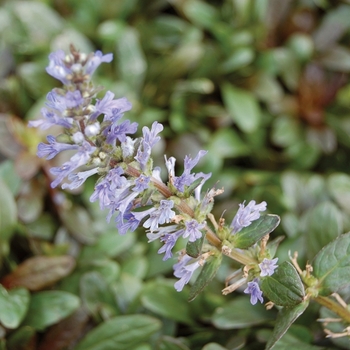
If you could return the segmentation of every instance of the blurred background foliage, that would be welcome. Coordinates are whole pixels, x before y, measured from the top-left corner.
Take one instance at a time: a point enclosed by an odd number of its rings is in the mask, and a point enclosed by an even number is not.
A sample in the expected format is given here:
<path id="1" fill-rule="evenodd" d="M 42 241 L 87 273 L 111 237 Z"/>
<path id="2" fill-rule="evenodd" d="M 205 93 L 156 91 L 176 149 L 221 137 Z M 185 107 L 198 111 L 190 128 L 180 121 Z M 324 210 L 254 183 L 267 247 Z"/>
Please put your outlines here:
<path id="1" fill-rule="evenodd" d="M 97 205 L 88 202 L 94 185 L 90 180 L 81 191 L 70 193 L 50 188 L 49 167 L 62 163 L 63 159 L 44 161 L 36 157 L 36 146 L 48 133 L 27 128 L 27 120 L 39 117 L 47 92 L 59 84 L 45 73 L 49 53 L 60 48 L 66 50 L 72 42 L 82 52 L 100 50 L 114 53 L 114 61 L 99 68 L 94 81 L 120 97 L 124 96 L 133 102 L 133 109 L 125 116 L 143 126 L 156 120 L 164 124 L 163 140 L 156 151 L 155 162 L 161 166 L 164 154 L 177 157 L 179 169 L 186 154 L 195 155 L 201 148 L 210 151 L 197 170 L 213 173 L 209 186 L 224 187 L 225 193 L 217 199 L 215 214 L 231 220 L 242 200 L 267 200 L 269 212 L 281 215 L 282 221 L 273 238 L 285 236 L 277 255 L 281 262 L 288 259 L 288 251 L 298 251 L 301 266 L 337 235 L 350 230 L 350 80 L 350 1 L 322 0 L 115 0 L 36 0 L 30 1 L 2 0 L 0 4 L 0 335 L 0 349 L 90 349 L 179 350 L 262 349 L 271 332 L 276 314 L 275 309 L 267 312 L 262 305 L 253 306 L 238 291 L 226 297 L 221 296 L 225 278 L 233 269 L 232 262 L 225 260 L 215 281 L 192 303 L 187 302 L 188 290 L 178 293 L 173 289 L 172 262 L 163 262 L 157 254 L 158 244 L 147 244 L 143 230 L 120 237 L 112 224 L 107 224 Z M 315 320 L 328 312 L 313 304 L 277 345 L 275 349 L 349 349 L 349 340 L 325 341 L 322 325 Z M 340 332 L 345 325 L 336 324 L 327 327 Z M 349 291 L 343 291 L 343 299 L 349 300 Z"/>

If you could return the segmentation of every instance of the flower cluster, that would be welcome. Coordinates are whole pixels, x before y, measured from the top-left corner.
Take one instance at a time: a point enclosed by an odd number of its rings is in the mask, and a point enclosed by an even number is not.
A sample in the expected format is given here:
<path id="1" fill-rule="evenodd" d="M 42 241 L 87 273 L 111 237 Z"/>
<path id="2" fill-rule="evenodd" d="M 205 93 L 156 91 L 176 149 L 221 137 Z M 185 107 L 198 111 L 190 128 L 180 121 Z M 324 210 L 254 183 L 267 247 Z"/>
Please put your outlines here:
<path id="1" fill-rule="evenodd" d="M 180 291 L 190 280 L 195 270 L 207 263 L 207 258 L 222 255 L 221 249 L 220 230 L 228 235 L 236 235 L 253 221 L 258 220 L 262 211 L 266 210 L 266 202 L 258 204 L 251 200 L 246 207 L 242 203 L 231 225 L 224 230 L 220 225 L 209 226 L 207 220 L 211 214 L 213 198 L 222 192 L 213 188 L 202 195 L 201 190 L 205 182 L 210 178 L 211 174 L 194 173 L 193 169 L 207 152 L 202 150 L 194 157 L 186 156 L 184 160 L 183 173 L 177 177 L 175 168 L 176 158 L 165 158 L 165 163 L 168 173 L 168 181 L 163 183 L 159 168 L 153 166 L 152 149 L 160 139 L 159 133 L 164 129 L 162 124 L 154 122 L 151 128 L 143 127 L 141 137 L 132 138 L 137 131 L 138 123 L 122 120 L 124 113 L 131 109 L 131 103 L 125 98 L 117 98 L 108 90 L 102 99 L 95 98 L 100 89 L 95 88 L 91 80 L 92 74 L 102 62 L 112 62 L 112 54 L 103 55 L 100 51 L 87 55 L 79 52 L 72 47 L 69 55 L 60 50 L 50 54 L 47 72 L 64 84 L 63 88 L 57 88 L 48 93 L 46 105 L 42 110 L 43 119 L 31 121 L 30 126 L 45 129 L 58 125 L 64 131 L 56 137 L 52 135 L 47 136 L 47 143 L 39 143 L 37 156 L 51 159 L 60 153 L 67 150 L 73 153 L 70 159 L 58 167 L 53 167 L 50 171 L 55 177 L 50 185 L 54 188 L 60 184 L 63 189 L 75 189 L 82 185 L 89 177 L 97 174 L 99 176 L 90 200 L 99 202 L 100 209 L 108 211 L 107 220 L 113 219 L 120 234 L 125 234 L 141 226 L 145 227 L 149 241 L 159 240 L 163 244 L 158 252 L 166 260 L 172 258 L 174 248 L 179 240 L 185 242 L 188 247 L 195 246 L 198 252 L 194 254 L 187 249 L 183 250 L 178 261 L 174 266 L 174 276 L 180 279 L 175 284 L 176 291 Z M 277 258 L 273 260 L 263 259 L 259 265 L 262 277 L 271 275 L 276 267 Z M 250 281 L 245 292 L 251 294 L 251 303 L 255 303 L 262 298 L 257 280 Z M 252 263 L 257 265 L 258 260 L 251 259 Z"/>

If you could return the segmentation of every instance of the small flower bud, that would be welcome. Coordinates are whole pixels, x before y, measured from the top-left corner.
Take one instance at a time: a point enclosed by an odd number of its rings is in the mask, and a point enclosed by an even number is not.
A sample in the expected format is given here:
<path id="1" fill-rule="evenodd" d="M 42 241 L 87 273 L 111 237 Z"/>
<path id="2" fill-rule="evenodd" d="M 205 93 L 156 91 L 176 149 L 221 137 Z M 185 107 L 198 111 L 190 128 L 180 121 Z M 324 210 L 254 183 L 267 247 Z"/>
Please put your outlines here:
<path id="1" fill-rule="evenodd" d="M 102 160 L 106 159 L 106 155 L 107 157 L 106 153 L 102 152 L 99 152 L 99 158 Z"/>
<path id="2" fill-rule="evenodd" d="M 95 123 L 91 125 L 88 125 L 85 129 L 85 135 L 89 137 L 92 137 L 98 135 L 100 131 L 100 123 L 98 122 Z"/>
<path id="3" fill-rule="evenodd" d="M 72 135 L 72 140 L 73 138 L 74 143 L 78 144 L 82 143 L 85 139 L 83 134 L 81 132 L 77 132 Z"/>

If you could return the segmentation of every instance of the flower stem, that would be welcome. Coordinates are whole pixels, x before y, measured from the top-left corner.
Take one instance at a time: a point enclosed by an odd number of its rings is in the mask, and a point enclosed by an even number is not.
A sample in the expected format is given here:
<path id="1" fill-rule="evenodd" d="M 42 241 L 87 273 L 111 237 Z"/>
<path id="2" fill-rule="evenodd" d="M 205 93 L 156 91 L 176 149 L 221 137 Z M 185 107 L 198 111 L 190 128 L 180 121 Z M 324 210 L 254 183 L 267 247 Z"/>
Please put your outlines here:
<path id="1" fill-rule="evenodd" d="M 321 305 L 324 306 L 335 313 L 342 318 L 345 322 L 350 324 L 350 311 L 339 304 L 333 300 L 329 298 L 321 296 L 314 298 L 314 300 Z"/>
<path id="2" fill-rule="evenodd" d="M 209 242 L 219 250 L 221 251 L 222 243 L 215 233 L 211 230 L 209 226 L 206 225 L 204 229 L 205 229 L 206 233 L 206 237 Z M 151 177 L 151 180 L 160 193 L 165 197 L 168 198 L 172 196 L 172 192 L 169 189 L 164 183 L 153 177 Z M 185 213 L 191 217 L 194 217 L 194 211 L 189 207 L 187 203 L 182 200 L 177 206 L 180 212 Z M 129 165 L 127 167 L 126 173 L 134 177 L 140 176 L 141 172 L 137 169 Z"/>

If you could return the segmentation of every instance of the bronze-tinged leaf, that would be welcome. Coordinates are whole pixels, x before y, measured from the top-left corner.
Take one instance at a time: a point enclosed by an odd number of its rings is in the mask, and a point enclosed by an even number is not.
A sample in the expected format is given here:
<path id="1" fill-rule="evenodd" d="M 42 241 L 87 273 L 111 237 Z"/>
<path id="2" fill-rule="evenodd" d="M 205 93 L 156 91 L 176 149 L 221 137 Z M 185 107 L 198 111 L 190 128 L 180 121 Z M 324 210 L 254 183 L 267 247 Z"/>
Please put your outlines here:
<path id="1" fill-rule="evenodd" d="M 88 313 L 86 311 L 83 307 L 81 307 L 69 317 L 54 325 L 45 333 L 45 336 L 40 345 L 38 349 L 41 350 L 61 350 L 71 348 L 73 349 L 75 345 L 85 334 L 85 329 L 89 319 Z"/>
<path id="2" fill-rule="evenodd" d="M 28 151 L 21 151 L 15 161 L 15 168 L 18 175 L 23 179 L 28 180 L 32 178 L 39 170 L 40 166 L 42 162 L 40 158 L 39 158 L 35 155 L 30 154 Z"/>
<path id="3" fill-rule="evenodd" d="M 23 148 L 14 136 L 13 128 L 14 120 L 17 118 L 8 114 L 0 114 L 0 153 L 11 159 L 15 159 L 20 152 Z"/>
<path id="4" fill-rule="evenodd" d="M 36 256 L 28 259 L 19 265 L 12 273 L 5 276 L 1 281 L 5 288 L 10 289 L 16 287 L 24 287 L 32 291 L 37 291 L 45 288 L 51 286 L 64 277 L 71 273 L 71 272 L 75 266 L 75 259 L 70 256 L 60 256 L 56 257 L 40 256 Z"/>

